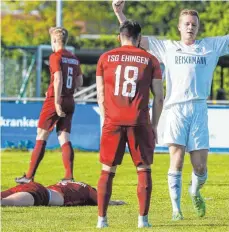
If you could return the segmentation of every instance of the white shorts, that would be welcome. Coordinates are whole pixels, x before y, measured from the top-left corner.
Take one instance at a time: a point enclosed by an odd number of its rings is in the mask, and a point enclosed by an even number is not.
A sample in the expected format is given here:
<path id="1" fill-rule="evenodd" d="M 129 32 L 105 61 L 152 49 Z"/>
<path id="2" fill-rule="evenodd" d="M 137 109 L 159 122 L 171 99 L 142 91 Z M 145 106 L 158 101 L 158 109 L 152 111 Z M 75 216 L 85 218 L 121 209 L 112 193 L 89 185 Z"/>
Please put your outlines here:
<path id="1" fill-rule="evenodd" d="M 187 152 L 204 149 L 209 149 L 209 142 L 208 119 L 208 111 L 206 102 L 200 101 L 190 101 L 190 102 L 175 104 L 164 110 L 165 116 L 165 122 L 164 129 L 162 137 L 164 144 L 171 144 L 171 143 L 185 146 Z"/>

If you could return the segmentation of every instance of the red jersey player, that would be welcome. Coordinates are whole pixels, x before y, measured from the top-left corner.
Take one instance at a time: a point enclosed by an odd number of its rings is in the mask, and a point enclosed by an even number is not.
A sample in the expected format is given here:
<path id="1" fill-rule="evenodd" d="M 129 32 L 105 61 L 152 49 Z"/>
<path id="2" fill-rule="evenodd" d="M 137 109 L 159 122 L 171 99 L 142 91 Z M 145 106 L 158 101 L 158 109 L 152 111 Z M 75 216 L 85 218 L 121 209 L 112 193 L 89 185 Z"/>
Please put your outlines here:
<path id="1" fill-rule="evenodd" d="M 30 182 L 26 184 L 22 184 L 1 192 L 1 205 L 4 206 L 65 206 L 70 206 L 93 205 L 97 205 L 97 193 L 96 189 L 87 184 L 80 182 L 63 183 L 59 183 L 45 187 L 38 183 L 34 182 Z M 121 205 L 125 203 L 122 201 L 110 201 L 109 204 L 114 205 Z"/>
<path id="2" fill-rule="evenodd" d="M 68 37 L 68 32 L 65 28 L 59 27 L 54 27 L 49 30 L 51 41 L 52 49 L 54 53 L 51 54 L 49 59 L 50 69 L 50 83 L 40 115 L 38 125 L 36 143 L 31 158 L 29 169 L 25 175 L 14 180 L 18 183 L 28 183 L 33 180 L 36 170 L 45 153 L 46 141 L 50 133 L 56 125 L 56 128 L 58 138 L 62 151 L 62 156 L 65 169 L 65 176 L 63 181 L 73 181 L 73 167 L 74 153 L 69 137 L 71 129 L 71 123 L 75 105 L 73 95 L 76 88 L 82 85 L 83 81 L 79 62 L 78 58 L 70 52 L 65 49 Z"/>
<path id="3" fill-rule="evenodd" d="M 137 192 L 139 203 L 139 208 L 138 227 L 149 227 L 148 216 L 152 186 L 151 171 L 151 165 L 153 161 L 153 156 L 155 144 L 157 137 L 157 126 L 163 105 L 163 89 L 161 72 L 158 60 L 150 54 L 139 48 L 141 27 L 137 22 L 131 21 L 125 21 L 120 27 L 120 33 L 121 47 L 112 50 L 105 53 L 101 56 L 97 65 L 96 81 L 97 85 L 98 102 L 102 117 L 104 117 L 104 123 L 102 131 L 100 154 L 100 161 L 102 164 L 102 170 L 98 185 L 98 228 L 107 227 L 107 209 L 112 190 L 112 182 L 116 169 L 117 165 L 121 164 L 125 150 L 126 142 L 128 145 L 132 159 L 137 169 L 138 177 L 138 185 Z M 150 122 L 149 111 L 148 107 L 150 89 L 154 96 L 154 103 L 152 109 L 152 122 Z"/>

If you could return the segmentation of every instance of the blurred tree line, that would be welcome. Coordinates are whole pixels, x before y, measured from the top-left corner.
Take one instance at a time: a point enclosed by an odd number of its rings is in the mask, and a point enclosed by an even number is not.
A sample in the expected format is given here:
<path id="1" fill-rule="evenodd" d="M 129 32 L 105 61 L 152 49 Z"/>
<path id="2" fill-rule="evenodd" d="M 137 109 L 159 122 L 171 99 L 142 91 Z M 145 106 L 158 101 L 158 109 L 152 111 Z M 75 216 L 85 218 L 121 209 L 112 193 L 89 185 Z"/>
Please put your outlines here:
<path id="1" fill-rule="evenodd" d="M 200 32 L 198 38 L 229 34 L 229 2 L 225 1 L 197 1 L 192 2 L 180 1 L 155 2 L 149 1 L 128 1 L 125 5 L 125 13 L 127 17 L 139 21 L 143 28 L 141 34 L 148 35 L 154 35 L 171 39 L 179 40 L 179 35 L 177 27 L 179 13 L 182 9 L 187 8 L 195 9 L 199 12 L 201 23 Z M 111 6 L 111 1 L 63 1 L 63 26 L 69 30 L 69 40 L 68 44 L 76 48 L 101 49 L 111 49 L 120 45 L 115 36 L 118 31 L 118 22 Z M 50 40 L 48 32 L 49 27 L 56 25 L 56 1 L 6 1 L 2 0 L 2 32 L 1 39 L 2 49 L 6 46 L 18 45 L 25 46 L 44 44 L 49 44 Z M 215 98 L 220 85 L 220 68 L 217 66 L 214 76 L 213 94 Z M 229 68 L 224 69 L 224 87 L 229 100 Z M 102 34 L 101 38 L 97 39 L 83 39 L 79 37 L 81 33 L 86 34 Z M 96 65 L 89 67 L 83 67 L 83 73 L 90 75 L 92 79 L 95 75 L 95 70 Z M 43 95 L 49 82 L 48 68 L 43 73 Z M 94 80 L 88 82 L 90 85 Z"/>

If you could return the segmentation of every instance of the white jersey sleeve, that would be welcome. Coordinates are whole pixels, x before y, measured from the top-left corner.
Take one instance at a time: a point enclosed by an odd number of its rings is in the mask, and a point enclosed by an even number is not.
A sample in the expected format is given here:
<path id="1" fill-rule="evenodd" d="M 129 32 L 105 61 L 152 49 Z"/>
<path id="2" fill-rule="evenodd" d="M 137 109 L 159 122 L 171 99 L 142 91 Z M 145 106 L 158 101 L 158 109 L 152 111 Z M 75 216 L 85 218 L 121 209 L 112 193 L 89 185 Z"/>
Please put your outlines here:
<path id="1" fill-rule="evenodd" d="M 212 40 L 213 46 L 214 51 L 219 55 L 217 56 L 223 56 L 227 54 L 229 54 L 229 35 L 225 35 L 227 36 L 220 36 L 208 38 L 208 39 Z"/>
<path id="2" fill-rule="evenodd" d="M 155 37 L 154 36 L 150 36 L 149 38 L 148 36 L 149 48 L 148 52 L 155 56 L 160 62 L 164 63 L 164 59 L 166 51 L 166 47 L 165 45 L 166 41 L 164 40 L 159 40 Z"/>

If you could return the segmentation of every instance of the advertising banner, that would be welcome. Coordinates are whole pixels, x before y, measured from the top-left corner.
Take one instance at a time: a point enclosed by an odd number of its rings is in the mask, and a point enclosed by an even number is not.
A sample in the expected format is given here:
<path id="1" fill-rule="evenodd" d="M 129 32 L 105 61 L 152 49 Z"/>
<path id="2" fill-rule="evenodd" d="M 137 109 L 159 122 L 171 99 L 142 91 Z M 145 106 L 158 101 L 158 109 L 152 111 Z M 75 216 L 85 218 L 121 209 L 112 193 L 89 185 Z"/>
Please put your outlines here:
<path id="1" fill-rule="evenodd" d="M 35 143 L 37 126 L 39 115 L 43 102 L 27 102 L 27 104 L 11 102 L 1 102 L 1 114 L 0 118 L 1 134 L 1 148 L 33 149 Z M 76 104 L 75 112 L 73 118 L 71 136 L 70 136 L 73 147 L 83 150 L 92 151 L 99 151 L 101 129 L 102 123 L 100 117 L 99 108 L 97 104 L 92 104 Z M 209 106 L 208 108 L 210 145 L 210 152 L 223 153 L 221 152 L 229 153 L 229 106 Z M 59 147 L 59 143 L 57 137 L 55 127 L 48 140 L 47 149 L 54 149 Z M 160 120 L 158 129 L 159 141 L 161 141 L 161 134 L 165 125 L 163 117 Z M 161 143 L 156 146 L 156 152 L 168 152 L 168 148 Z"/>

